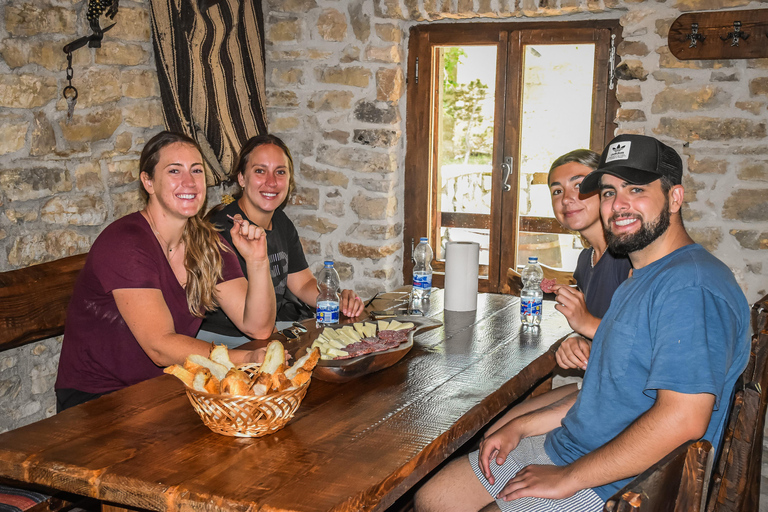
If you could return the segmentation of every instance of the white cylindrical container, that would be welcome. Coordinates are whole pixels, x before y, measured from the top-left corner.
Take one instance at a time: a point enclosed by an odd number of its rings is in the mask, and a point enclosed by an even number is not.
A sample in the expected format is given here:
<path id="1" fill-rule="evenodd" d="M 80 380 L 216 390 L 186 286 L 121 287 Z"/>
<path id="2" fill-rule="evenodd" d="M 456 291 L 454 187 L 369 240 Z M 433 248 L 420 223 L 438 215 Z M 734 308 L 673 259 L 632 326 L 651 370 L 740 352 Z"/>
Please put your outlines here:
<path id="1" fill-rule="evenodd" d="M 479 244 L 475 242 L 449 242 L 446 247 L 445 265 L 444 302 L 444 309 L 450 311 L 475 311 L 477 307 L 478 277 L 479 267 Z"/>

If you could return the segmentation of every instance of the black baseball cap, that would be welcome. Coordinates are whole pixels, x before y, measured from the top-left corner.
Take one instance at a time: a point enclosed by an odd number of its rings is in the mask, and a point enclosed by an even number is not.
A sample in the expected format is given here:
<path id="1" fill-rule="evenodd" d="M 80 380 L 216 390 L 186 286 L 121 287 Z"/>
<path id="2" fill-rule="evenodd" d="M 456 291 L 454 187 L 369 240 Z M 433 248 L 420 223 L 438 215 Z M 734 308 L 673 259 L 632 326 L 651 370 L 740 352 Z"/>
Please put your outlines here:
<path id="1" fill-rule="evenodd" d="M 610 174 L 633 184 L 648 184 L 666 175 L 675 184 L 682 184 L 682 159 L 675 150 L 652 137 L 632 134 L 624 134 L 616 137 L 610 142 L 603 152 L 597 169 L 586 176 L 580 184 L 580 193 L 585 194 L 595 191 L 599 188 L 600 178 L 603 174 Z"/>

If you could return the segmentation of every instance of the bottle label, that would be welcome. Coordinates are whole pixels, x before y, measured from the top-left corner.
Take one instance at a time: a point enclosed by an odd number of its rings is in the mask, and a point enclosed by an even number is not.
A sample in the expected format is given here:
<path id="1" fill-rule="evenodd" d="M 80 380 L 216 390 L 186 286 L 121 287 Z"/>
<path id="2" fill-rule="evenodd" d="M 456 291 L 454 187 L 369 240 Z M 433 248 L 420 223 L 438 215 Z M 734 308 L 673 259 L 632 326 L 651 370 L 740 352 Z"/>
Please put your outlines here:
<path id="1" fill-rule="evenodd" d="M 540 316 L 541 314 L 542 300 L 535 298 L 527 298 L 521 301 L 521 314 L 525 316 Z"/>
<path id="2" fill-rule="evenodd" d="M 317 303 L 316 318 L 317 323 L 326 324 L 336 324 L 339 320 L 339 302 L 331 301 L 321 301 Z"/>
<path id="3" fill-rule="evenodd" d="M 425 275 L 413 275 L 413 287 L 423 289 L 430 289 L 432 286 L 432 274 L 427 274 Z"/>

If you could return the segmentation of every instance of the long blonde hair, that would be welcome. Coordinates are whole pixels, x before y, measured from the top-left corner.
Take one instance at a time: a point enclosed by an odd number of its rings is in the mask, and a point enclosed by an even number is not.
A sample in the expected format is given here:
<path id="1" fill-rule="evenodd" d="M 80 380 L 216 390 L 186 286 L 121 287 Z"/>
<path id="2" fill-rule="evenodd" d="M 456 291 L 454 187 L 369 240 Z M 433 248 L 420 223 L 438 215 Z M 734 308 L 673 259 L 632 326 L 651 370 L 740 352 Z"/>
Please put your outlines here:
<path id="1" fill-rule="evenodd" d="M 207 312 L 219 308 L 216 286 L 222 278 L 222 260 L 220 250 L 228 250 L 214 226 L 204 219 L 201 208 L 200 212 L 187 220 L 182 236 L 186 251 L 184 263 L 187 278 L 185 290 L 190 313 L 197 317 L 204 317 Z M 201 147 L 192 139 L 186 135 L 164 131 L 156 135 L 145 144 L 140 159 L 140 173 L 146 173 L 151 180 L 154 176 L 155 169 L 160 157 L 160 151 L 171 144 L 180 143 L 191 145 L 202 155 Z M 142 191 L 148 201 L 149 195 L 142 185 Z"/>

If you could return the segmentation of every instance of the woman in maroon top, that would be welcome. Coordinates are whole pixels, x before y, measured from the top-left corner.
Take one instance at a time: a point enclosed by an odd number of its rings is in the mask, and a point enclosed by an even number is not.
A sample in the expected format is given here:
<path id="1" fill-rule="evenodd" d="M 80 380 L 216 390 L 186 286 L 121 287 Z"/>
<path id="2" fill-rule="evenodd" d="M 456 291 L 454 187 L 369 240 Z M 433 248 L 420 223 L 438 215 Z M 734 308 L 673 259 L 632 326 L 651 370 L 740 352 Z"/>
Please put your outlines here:
<path id="1" fill-rule="evenodd" d="M 201 217 L 206 194 L 205 172 L 200 149 L 194 141 L 183 135 L 163 131 L 147 143 L 140 158 L 140 181 L 148 203 L 143 210 L 119 219 L 106 228 L 94 243 L 76 284 L 69 306 L 56 385 L 57 409 L 61 410 L 161 374 L 162 367 L 181 362 L 192 353 L 208 355 L 211 345 L 194 337 L 206 312 L 221 307 L 242 331 L 254 338 L 265 338 L 271 334 L 275 320 L 275 302 L 263 229 L 236 217 L 230 231 L 233 243 L 247 264 L 249 279 L 245 279 L 233 250 L 213 227 Z M 264 349 L 254 350 L 231 350 L 230 357 L 237 364 L 263 361 Z"/>

